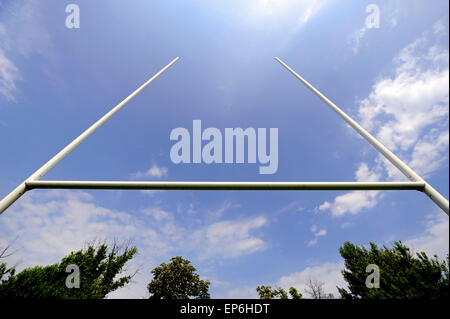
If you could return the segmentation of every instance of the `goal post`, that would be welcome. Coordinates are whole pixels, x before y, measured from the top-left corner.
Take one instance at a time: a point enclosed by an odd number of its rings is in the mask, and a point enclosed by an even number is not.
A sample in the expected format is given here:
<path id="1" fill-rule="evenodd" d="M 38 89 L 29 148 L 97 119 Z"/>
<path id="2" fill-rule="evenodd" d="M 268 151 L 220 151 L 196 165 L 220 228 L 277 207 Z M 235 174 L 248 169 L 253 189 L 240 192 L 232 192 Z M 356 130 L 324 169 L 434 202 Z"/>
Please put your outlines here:
<path id="1" fill-rule="evenodd" d="M 59 181 L 41 180 L 41 178 L 124 106 L 179 59 L 177 57 L 112 109 L 74 140 L 64 148 L 4 198 L 0 202 L 0 214 L 2 213 L 28 190 L 37 189 L 96 189 L 137 190 L 201 190 L 258 191 L 365 191 L 388 190 L 416 190 L 426 193 L 448 216 L 449 212 L 449 201 L 444 197 L 374 137 L 314 87 L 278 58 L 274 58 L 298 79 L 310 89 L 335 111 L 342 118 L 402 172 L 405 176 L 409 178 L 411 182 L 246 182 L 230 181 L 224 182 L 194 181 Z"/>

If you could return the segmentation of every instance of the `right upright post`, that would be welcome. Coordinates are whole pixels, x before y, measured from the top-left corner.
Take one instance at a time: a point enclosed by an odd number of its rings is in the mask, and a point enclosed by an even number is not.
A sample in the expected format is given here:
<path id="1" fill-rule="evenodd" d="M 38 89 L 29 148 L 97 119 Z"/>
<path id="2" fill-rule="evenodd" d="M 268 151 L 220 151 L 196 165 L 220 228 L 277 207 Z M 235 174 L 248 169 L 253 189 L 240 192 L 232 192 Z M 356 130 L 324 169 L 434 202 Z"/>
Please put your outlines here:
<path id="1" fill-rule="evenodd" d="M 409 179 L 414 182 L 424 182 L 425 184 L 424 191 L 431 199 L 434 202 L 449 216 L 449 201 L 415 172 L 380 142 L 368 132 L 319 91 L 282 61 L 279 57 L 274 57 L 278 62 L 312 91 L 329 106 L 342 118 L 364 138 L 371 144 L 386 158 L 404 174 Z"/>

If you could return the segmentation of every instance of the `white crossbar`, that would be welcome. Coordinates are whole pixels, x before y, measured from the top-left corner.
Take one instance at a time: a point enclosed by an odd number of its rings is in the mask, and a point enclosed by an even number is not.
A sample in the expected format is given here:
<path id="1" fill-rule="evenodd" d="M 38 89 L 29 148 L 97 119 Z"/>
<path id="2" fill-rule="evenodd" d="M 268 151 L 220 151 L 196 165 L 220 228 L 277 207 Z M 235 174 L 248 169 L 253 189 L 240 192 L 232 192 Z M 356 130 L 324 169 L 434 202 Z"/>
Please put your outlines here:
<path id="1" fill-rule="evenodd" d="M 26 184 L 27 189 L 105 189 L 132 190 L 245 190 L 262 191 L 260 190 L 273 191 L 279 190 L 288 191 L 327 190 L 413 190 L 424 191 L 425 182 L 235 182 L 237 181 L 227 182 L 193 181 L 180 182 L 178 181 L 56 181 L 40 180 L 38 181 L 27 181 Z"/>

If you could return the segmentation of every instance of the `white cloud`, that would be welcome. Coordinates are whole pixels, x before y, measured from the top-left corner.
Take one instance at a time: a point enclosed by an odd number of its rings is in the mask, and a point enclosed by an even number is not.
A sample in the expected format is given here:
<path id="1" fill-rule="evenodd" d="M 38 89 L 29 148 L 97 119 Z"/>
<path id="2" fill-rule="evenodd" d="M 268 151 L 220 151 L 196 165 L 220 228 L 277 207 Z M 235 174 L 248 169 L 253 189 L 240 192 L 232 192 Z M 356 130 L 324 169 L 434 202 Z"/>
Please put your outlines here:
<path id="1" fill-rule="evenodd" d="M 355 191 L 353 192 L 344 194 L 336 197 L 333 203 L 326 202 L 319 207 L 320 210 L 330 210 L 333 216 L 341 216 L 347 213 L 356 214 L 360 212 L 365 209 L 373 208 L 377 204 L 378 198 L 377 199 L 378 191 Z"/>
<path id="2" fill-rule="evenodd" d="M 151 177 L 160 178 L 167 176 L 168 170 L 168 168 L 159 166 L 156 164 L 154 164 L 151 168 L 144 172 L 139 172 L 132 174 L 133 177 L 138 179 Z"/>
<path id="3" fill-rule="evenodd" d="M 327 233 L 328 232 L 324 229 L 318 230 L 318 227 L 315 225 L 314 224 L 311 228 L 311 232 L 314 234 L 314 238 L 310 241 L 308 242 L 307 246 L 310 247 L 316 245 L 318 241 L 319 237 L 325 236 Z"/>
<path id="4" fill-rule="evenodd" d="M 0 26 L 0 93 L 6 100 L 16 102 L 16 82 L 21 79 L 21 74 L 15 64 L 7 56 L 5 52 L 12 50 L 28 58 L 33 54 L 38 54 L 50 61 L 54 60 L 53 46 L 50 34 L 44 26 L 42 12 L 43 12 L 42 3 L 38 1 L 15 1 L 8 4 L 10 13 Z"/>
<path id="5" fill-rule="evenodd" d="M 444 21 L 442 20 L 438 20 L 433 26 L 433 31 L 435 35 L 440 36 L 444 36 L 447 32 L 448 27 L 446 27 Z"/>
<path id="6" fill-rule="evenodd" d="M 201 260 L 220 256 L 227 258 L 234 258 L 242 255 L 254 253 L 266 249 L 268 245 L 264 240 L 251 234 L 251 232 L 260 228 L 267 223 L 267 218 L 260 216 L 252 218 L 222 221 L 209 225 L 202 229 L 195 231 L 190 238 L 192 245 L 199 248 Z"/>
<path id="7" fill-rule="evenodd" d="M 258 299 L 259 297 L 256 291 L 256 286 L 243 286 L 245 287 L 240 287 L 229 290 L 226 295 L 225 298 L 234 299 Z"/>
<path id="8" fill-rule="evenodd" d="M 151 216 L 157 221 L 168 220 L 172 220 L 173 218 L 170 212 L 164 210 L 160 208 L 156 207 L 157 208 L 147 208 L 142 210 L 143 213 L 149 216 Z"/>
<path id="9" fill-rule="evenodd" d="M 315 236 L 321 237 L 319 236 L 325 236 L 327 232 L 326 231 L 325 229 L 322 229 L 316 233 L 315 232 Z"/>
<path id="10" fill-rule="evenodd" d="M 359 116 L 364 127 L 372 131 L 380 141 L 408 163 L 415 170 L 426 177 L 430 175 L 444 163 L 447 158 L 448 147 L 449 79 L 448 50 L 437 45 L 428 45 L 427 38 L 425 34 L 399 52 L 394 60 L 397 64 L 395 78 L 382 78 L 374 85 L 369 97 L 360 101 Z M 400 178 L 398 173 L 384 160 L 380 158 L 377 163 L 383 164 L 389 178 Z"/>
<path id="11" fill-rule="evenodd" d="M 296 200 L 291 202 L 290 202 L 279 209 L 275 212 L 275 216 L 277 216 L 286 212 L 300 212 L 305 210 L 305 209 L 302 205 L 302 201 Z"/>
<path id="12" fill-rule="evenodd" d="M 436 254 L 443 260 L 449 252 L 449 218 L 441 211 L 437 211 L 437 212 L 430 214 L 426 217 L 425 230 L 419 234 L 411 237 L 403 243 L 410 248 L 413 253 L 424 251 L 430 257 Z"/>
<path id="13" fill-rule="evenodd" d="M 4 51 L 0 48 L 0 94 L 9 101 L 16 101 L 14 94 L 16 90 L 16 81 L 20 79 L 20 75 L 19 71 L 12 61 L 8 59 L 5 55 Z M 1 38 L 1 31 L 0 36 Z"/>
<path id="14" fill-rule="evenodd" d="M 8 25 L 8 30 L 10 30 L 10 37 L 11 47 L 15 49 L 20 54 L 26 57 L 28 57 L 33 54 L 38 54 L 45 58 L 51 59 L 53 56 L 53 44 L 51 35 L 45 26 L 44 23 L 46 16 L 44 15 L 46 3 L 38 1 L 25 1 L 22 0 L 11 3 L 10 9 L 12 13 Z"/>
<path id="15" fill-rule="evenodd" d="M 431 175 L 435 171 L 444 164 L 448 162 L 448 156 L 445 151 L 448 147 L 449 143 L 449 131 L 440 131 L 436 129 L 433 129 L 420 140 L 415 145 L 412 150 L 412 155 L 409 164 L 412 168 L 416 170 L 426 177 Z"/>
<path id="16" fill-rule="evenodd" d="M 214 220 L 215 219 L 221 218 L 225 212 L 231 209 L 235 208 L 239 208 L 240 206 L 239 204 L 235 204 L 230 201 L 226 200 L 220 204 L 217 208 L 208 212 L 208 217 Z"/>
<path id="17" fill-rule="evenodd" d="M 368 209 L 374 207 L 380 197 L 380 193 L 377 191 L 356 191 L 337 196 L 332 203 L 326 201 L 318 207 L 318 210 L 323 211 L 330 210 L 333 216 L 340 216 L 347 213 L 356 214 L 365 209 Z M 374 182 L 378 181 L 380 177 L 377 173 L 370 171 L 366 163 L 361 163 L 355 174 L 355 177 L 358 182 Z"/>
<path id="18" fill-rule="evenodd" d="M 345 222 L 341 224 L 341 228 L 344 229 L 345 229 L 352 226 L 353 224 L 350 222 Z"/>
<path id="19" fill-rule="evenodd" d="M 354 32 L 350 38 L 350 39 L 352 50 L 355 55 L 358 54 L 361 44 L 361 42 L 363 38 L 366 33 L 367 29 L 364 27 L 362 27 Z"/>
<path id="20" fill-rule="evenodd" d="M 379 181 L 380 177 L 381 176 L 377 173 L 369 170 L 367 163 L 361 163 L 357 170 L 355 174 L 356 180 L 356 181 L 361 182 L 375 182 Z"/>
<path id="21" fill-rule="evenodd" d="M 289 275 L 281 277 L 277 284 L 279 286 L 287 290 L 291 287 L 294 287 L 306 297 L 308 297 L 305 293 L 306 286 L 310 279 L 314 281 L 324 282 L 323 288 L 325 293 L 332 293 L 336 297 L 340 296 L 336 288 L 338 286 L 344 288 L 348 287 L 340 271 L 344 268 L 344 262 L 327 262 L 321 265 L 310 267 L 308 267 L 301 271 L 293 273 Z"/>
<path id="22" fill-rule="evenodd" d="M 393 60 L 396 65 L 394 77 L 382 77 L 375 83 L 369 96 L 359 102 L 358 116 L 362 126 L 368 130 L 387 147 L 403 160 L 420 175 L 425 178 L 430 176 L 438 169 L 448 162 L 448 153 L 449 137 L 448 126 L 449 104 L 449 50 L 431 42 L 429 32 L 424 34 L 401 50 Z M 366 192 L 352 192 L 336 197 L 333 202 L 326 201 L 316 209 L 323 211 L 328 210 L 336 217 L 347 213 L 355 214 L 375 206 L 381 198 L 381 193 L 374 191 Z M 396 168 L 381 155 L 379 155 L 373 168 L 364 163 L 359 167 L 355 177 L 359 181 L 377 181 L 384 176 L 391 180 L 403 180 L 407 179 Z M 434 35 L 442 33 L 441 22 L 434 25 Z M 434 39 L 437 44 L 438 39 Z"/>

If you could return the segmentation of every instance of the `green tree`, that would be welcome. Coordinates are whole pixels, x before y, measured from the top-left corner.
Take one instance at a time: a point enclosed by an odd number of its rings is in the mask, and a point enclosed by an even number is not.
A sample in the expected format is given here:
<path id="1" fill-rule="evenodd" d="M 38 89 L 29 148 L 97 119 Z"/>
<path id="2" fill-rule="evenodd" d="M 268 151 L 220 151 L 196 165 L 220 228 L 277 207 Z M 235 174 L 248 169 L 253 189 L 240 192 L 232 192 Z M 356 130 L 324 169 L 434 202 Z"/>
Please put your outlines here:
<path id="1" fill-rule="evenodd" d="M 298 292 L 296 288 L 292 287 L 290 287 L 289 290 L 289 294 L 290 294 L 292 299 L 302 299 L 302 294 Z"/>
<path id="2" fill-rule="evenodd" d="M 5 262 L 0 262 L 0 285 L 4 282 L 8 280 L 11 276 L 14 276 L 15 272 L 15 267 L 8 267 L 7 263 Z M 9 244 L 4 248 L 0 248 L 0 261 L 12 255 L 15 252 L 9 252 L 10 248 Z"/>
<path id="3" fill-rule="evenodd" d="M 426 298 L 428 299 L 448 297 L 449 287 L 449 259 L 447 255 L 447 261 L 439 261 L 436 255 L 431 259 L 423 252 L 416 253 L 416 258 L 405 245 L 399 241 L 394 243 L 392 249 L 385 246 L 381 248 L 371 242 L 369 250 L 364 247 L 359 247 L 349 242 L 347 242 L 338 250 L 345 261 L 345 268 L 342 273 L 348 285 L 349 292 L 343 288 L 337 288 L 343 298 L 360 299 L 394 299 L 405 298 L 409 299 L 420 298 Z M 366 267 L 371 264 L 376 265 L 379 270 L 379 288 L 368 288 L 366 285 L 366 279 L 371 273 L 366 271 Z"/>
<path id="4" fill-rule="evenodd" d="M 282 288 L 278 287 L 279 288 L 272 288 L 271 286 L 267 286 L 261 285 L 256 288 L 257 293 L 258 292 L 260 300 L 261 299 L 289 299 L 287 292 Z M 302 298 L 302 294 L 298 292 L 296 288 L 292 287 L 289 288 L 289 293 L 292 299 L 300 299 Z"/>
<path id="5" fill-rule="evenodd" d="M 115 241 L 110 249 L 105 243 L 97 245 L 91 244 L 87 249 L 74 252 L 63 258 L 61 262 L 56 264 L 45 266 L 38 266 L 26 269 L 17 274 L 13 274 L 5 281 L 0 284 L 0 298 L 30 298 L 37 299 L 42 298 L 73 299 L 84 299 L 103 298 L 109 293 L 129 283 L 133 275 L 127 275 L 117 278 L 116 277 L 124 271 L 124 266 L 137 252 L 136 247 L 127 245 L 121 248 Z M 79 288 L 68 288 L 66 284 L 66 280 L 71 273 L 67 271 L 69 265 L 76 265 L 79 270 Z"/>
<path id="6" fill-rule="evenodd" d="M 164 263 L 150 271 L 153 275 L 153 280 L 148 285 L 148 290 L 150 294 L 150 299 L 187 299 L 191 298 L 200 299 L 209 299 L 210 295 L 208 291 L 210 282 L 201 280 L 198 274 L 195 273 L 196 269 L 190 262 L 189 260 L 183 259 L 180 255 L 172 258 L 169 264 Z"/>

